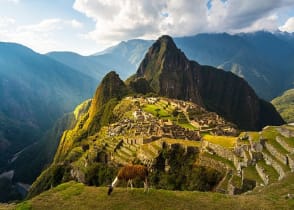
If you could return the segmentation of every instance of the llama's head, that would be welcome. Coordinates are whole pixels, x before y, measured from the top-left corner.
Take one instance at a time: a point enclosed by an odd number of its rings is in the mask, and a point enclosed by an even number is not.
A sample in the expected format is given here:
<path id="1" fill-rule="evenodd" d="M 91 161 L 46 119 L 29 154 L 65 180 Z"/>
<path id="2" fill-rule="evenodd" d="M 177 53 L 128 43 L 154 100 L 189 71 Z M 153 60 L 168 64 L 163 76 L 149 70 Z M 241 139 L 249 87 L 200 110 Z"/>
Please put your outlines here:
<path id="1" fill-rule="evenodd" d="M 109 184 L 108 195 L 110 195 L 112 193 L 113 189 L 114 188 L 110 185 Z"/>

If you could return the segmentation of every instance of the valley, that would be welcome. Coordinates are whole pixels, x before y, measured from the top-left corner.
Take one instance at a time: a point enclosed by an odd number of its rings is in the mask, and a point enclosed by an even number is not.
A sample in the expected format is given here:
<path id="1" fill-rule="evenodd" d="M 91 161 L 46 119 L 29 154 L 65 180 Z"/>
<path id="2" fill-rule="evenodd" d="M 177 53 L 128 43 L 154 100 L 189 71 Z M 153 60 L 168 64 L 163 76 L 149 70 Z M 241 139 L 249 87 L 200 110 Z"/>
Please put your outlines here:
<path id="1" fill-rule="evenodd" d="M 0 0 L 0 210 L 66 209 L 147 209 L 255 209 L 294 209 L 294 1 L 179 0 L 139 1 L 125 0 L 117 1 L 91 0 L 47 1 Z"/>

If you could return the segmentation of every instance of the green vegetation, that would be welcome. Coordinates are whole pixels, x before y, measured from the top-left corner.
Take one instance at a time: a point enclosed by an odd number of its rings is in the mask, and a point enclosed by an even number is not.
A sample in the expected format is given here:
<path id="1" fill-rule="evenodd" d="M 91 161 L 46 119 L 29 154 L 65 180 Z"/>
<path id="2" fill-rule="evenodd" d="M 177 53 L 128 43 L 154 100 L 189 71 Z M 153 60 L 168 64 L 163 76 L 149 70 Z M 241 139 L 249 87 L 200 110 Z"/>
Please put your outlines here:
<path id="1" fill-rule="evenodd" d="M 286 138 L 282 136 L 280 136 L 281 139 L 289 145 L 289 146 L 294 148 L 294 137 Z"/>
<path id="2" fill-rule="evenodd" d="M 203 135 L 203 140 L 207 141 L 211 143 L 220 145 L 226 148 L 233 148 L 235 145 L 237 141 L 237 137 L 223 136 L 217 136 L 209 135 L 205 135 L 204 137 Z"/>
<path id="3" fill-rule="evenodd" d="M 146 104 L 143 106 L 143 110 L 146 112 L 153 114 L 153 115 L 158 117 L 161 118 L 172 119 L 171 115 L 165 110 L 160 106 L 156 104 Z"/>
<path id="4" fill-rule="evenodd" d="M 269 183 L 273 183 L 273 182 L 278 180 L 279 176 L 276 170 L 271 166 L 266 164 L 265 161 L 261 160 L 257 162 L 257 164 L 262 167 L 265 171 L 264 170 L 265 174 L 267 174 L 269 177 Z"/>
<path id="5" fill-rule="evenodd" d="M 237 176 L 238 175 L 233 175 L 231 181 L 231 182 L 233 185 L 234 186 L 240 189 L 242 188 L 242 181 L 241 177 Z"/>
<path id="6" fill-rule="evenodd" d="M 226 165 L 230 168 L 233 169 L 235 169 L 234 163 L 233 162 L 229 160 L 219 156 L 215 154 L 213 155 L 206 152 L 204 153 L 200 154 L 206 157 L 210 158 L 225 164 Z"/>
<path id="7" fill-rule="evenodd" d="M 156 159 L 154 169 L 152 172 L 150 177 L 151 183 L 154 187 L 159 189 L 178 190 L 191 190 L 208 191 L 212 190 L 221 179 L 222 178 L 222 174 L 214 169 L 194 165 L 195 161 L 198 156 L 199 149 L 195 147 L 188 147 L 186 151 L 180 144 L 172 144 L 170 150 L 165 145 Z M 168 171 L 166 171 L 166 162 L 168 165 Z"/>
<path id="8" fill-rule="evenodd" d="M 173 122 L 183 128 L 192 130 L 196 130 L 196 128 L 192 125 L 190 123 L 184 113 L 176 108 L 170 105 L 169 104 L 169 103 L 162 99 L 160 101 L 155 104 L 144 104 L 143 109 L 146 112 L 150 113 L 155 116 L 161 119 L 171 120 Z"/>
<path id="9" fill-rule="evenodd" d="M 250 138 L 252 142 L 258 142 L 260 140 L 260 136 L 258 132 L 247 132 L 249 136 L 249 138 Z"/>
<path id="10" fill-rule="evenodd" d="M 281 115 L 286 122 L 291 123 L 289 122 L 294 122 L 294 89 L 290 89 L 290 90 L 285 91 L 282 95 L 272 100 L 272 104 L 274 105 L 277 110 Z"/>
<path id="11" fill-rule="evenodd" d="M 244 173 L 244 177 L 247 179 L 254 180 L 258 182 L 259 183 L 263 183 L 262 179 L 260 177 L 255 168 L 255 166 L 249 166 L 243 169 Z"/>
<path id="12" fill-rule="evenodd" d="M 84 186 L 79 183 L 71 182 L 63 184 L 44 193 L 28 201 L 18 204 L 17 209 L 49 210 L 62 209 L 79 209 L 83 210 L 94 209 L 115 209 L 113 210 L 132 209 L 148 210 L 159 209 L 169 209 L 173 210 L 184 209 L 233 209 L 243 210 L 266 209 L 294 209 L 294 200 L 284 198 L 288 194 L 294 194 L 294 178 L 292 174 L 278 183 L 254 190 L 253 192 L 247 195 L 243 195 L 231 196 L 217 193 L 205 192 L 171 191 L 150 189 L 149 193 L 144 193 L 142 189 L 135 188 L 127 191 L 127 188 L 116 188 L 111 196 L 107 196 L 107 187 L 92 187 Z M 6 209 L 13 209 L 15 206 L 6 206 Z M 0 205 L 0 209 L 4 207 Z"/>

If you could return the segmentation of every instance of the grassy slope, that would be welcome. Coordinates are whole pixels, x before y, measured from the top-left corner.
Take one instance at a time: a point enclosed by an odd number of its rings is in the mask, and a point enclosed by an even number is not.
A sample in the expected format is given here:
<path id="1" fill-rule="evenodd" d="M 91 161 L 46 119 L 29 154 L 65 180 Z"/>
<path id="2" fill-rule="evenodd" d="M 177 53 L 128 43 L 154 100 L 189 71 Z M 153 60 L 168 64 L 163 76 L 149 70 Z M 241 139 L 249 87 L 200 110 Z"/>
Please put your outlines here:
<path id="1" fill-rule="evenodd" d="M 111 196 L 107 196 L 107 188 L 103 187 L 90 187 L 74 182 L 65 183 L 42 194 L 30 200 L 17 205 L 17 209 L 81 209 L 113 209 L 117 210 L 122 209 L 138 209 L 142 210 L 153 209 L 236 209 L 294 209 L 294 199 L 285 199 L 285 195 L 289 193 L 294 194 L 294 175 L 292 174 L 280 182 L 258 189 L 247 195 L 233 196 L 218 193 L 200 192 L 176 191 L 157 190 L 151 189 L 148 193 L 144 193 L 142 188 L 127 191 L 126 188 L 117 188 Z M 13 206 L 7 206 L 0 205 L 0 209 L 11 209 L 16 208 Z"/>
<path id="2" fill-rule="evenodd" d="M 290 89 L 290 90 L 284 92 L 283 95 L 280 96 L 271 101 L 273 102 L 272 103 L 284 119 L 288 122 L 294 122 L 294 89 Z"/>
<path id="3" fill-rule="evenodd" d="M 205 140 L 211 143 L 220 145 L 221 146 L 227 148 L 233 148 L 235 146 L 237 139 L 237 137 L 223 136 L 218 136 L 206 135 L 202 138 Z"/>

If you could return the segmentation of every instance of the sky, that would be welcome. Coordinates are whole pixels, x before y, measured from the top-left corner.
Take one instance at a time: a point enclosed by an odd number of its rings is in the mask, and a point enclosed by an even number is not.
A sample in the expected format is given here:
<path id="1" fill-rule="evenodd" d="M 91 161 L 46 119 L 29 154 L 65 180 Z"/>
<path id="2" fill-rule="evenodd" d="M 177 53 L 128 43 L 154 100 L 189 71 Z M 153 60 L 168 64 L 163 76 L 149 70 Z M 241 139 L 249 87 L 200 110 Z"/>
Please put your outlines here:
<path id="1" fill-rule="evenodd" d="M 200 33 L 212 33 L 225 32 L 229 33 L 252 32 L 260 30 L 294 32 L 294 0 L 0 0 L 0 41 L 20 43 L 40 53 L 46 53 L 52 51 L 73 51 L 85 55 L 93 54 L 122 41 L 136 38 L 149 39 L 155 39 L 164 34 L 175 36 L 188 36 Z"/>

